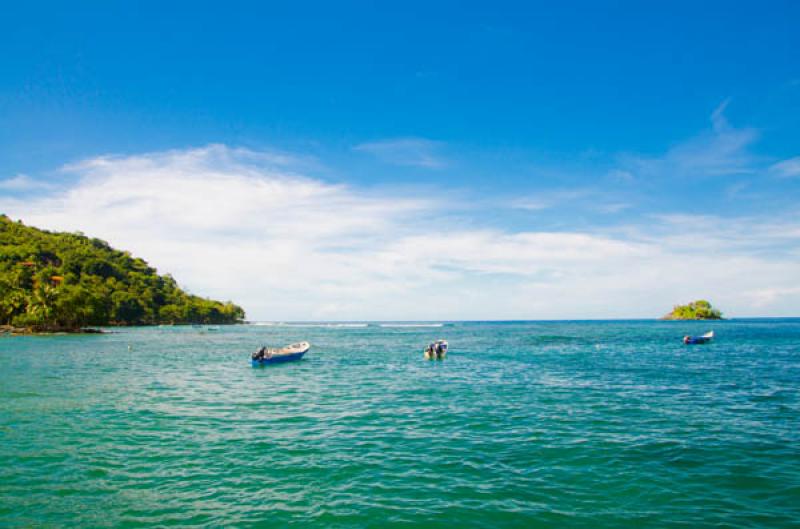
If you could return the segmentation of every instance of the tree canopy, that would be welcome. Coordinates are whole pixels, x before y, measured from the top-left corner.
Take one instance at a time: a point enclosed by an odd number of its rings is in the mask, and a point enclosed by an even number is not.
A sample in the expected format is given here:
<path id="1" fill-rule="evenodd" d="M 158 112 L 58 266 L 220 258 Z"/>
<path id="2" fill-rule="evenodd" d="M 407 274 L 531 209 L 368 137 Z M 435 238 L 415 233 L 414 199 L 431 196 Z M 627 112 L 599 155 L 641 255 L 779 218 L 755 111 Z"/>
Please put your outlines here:
<path id="1" fill-rule="evenodd" d="M 697 300 L 685 305 L 676 305 L 670 313 L 666 315 L 663 319 L 676 320 L 717 320 L 722 319 L 722 313 L 717 309 L 712 307 L 710 302 L 705 300 Z"/>
<path id="2" fill-rule="evenodd" d="M 191 323 L 218 324 L 242 322 L 245 314 L 242 308 L 230 302 L 221 302 L 189 294 L 182 290 L 170 275 L 160 275 L 142 259 L 111 247 L 107 242 L 78 233 L 56 233 L 25 226 L 21 221 L 16 222 L 0 214 L 0 325 L 29 328 L 36 331 L 73 330 L 88 326 L 142 325 Z"/>

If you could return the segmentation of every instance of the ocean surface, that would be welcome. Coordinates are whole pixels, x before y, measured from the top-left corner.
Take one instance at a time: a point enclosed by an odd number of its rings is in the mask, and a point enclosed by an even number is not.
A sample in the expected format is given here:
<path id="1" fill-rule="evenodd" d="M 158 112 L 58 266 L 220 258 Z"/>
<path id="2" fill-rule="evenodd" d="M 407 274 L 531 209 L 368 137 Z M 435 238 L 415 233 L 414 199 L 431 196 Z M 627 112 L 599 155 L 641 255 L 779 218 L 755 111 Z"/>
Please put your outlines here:
<path id="1" fill-rule="evenodd" d="M 745 528 L 800 528 L 800 319 L 709 322 L 532 322 L 454 323 L 431 326 L 296 324 L 118 329 L 107 335 L 0 337 L 0 527 L 372 527 Z M 248 355 L 261 344 L 277 345 L 308 339 L 313 348 L 301 362 L 262 368 L 251 368 Z M 436 338 L 448 338 L 451 350 L 445 362 L 423 361 L 422 346 Z M 684 346 L 680 337 L 713 329 L 718 337 L 710 345 Z"/>

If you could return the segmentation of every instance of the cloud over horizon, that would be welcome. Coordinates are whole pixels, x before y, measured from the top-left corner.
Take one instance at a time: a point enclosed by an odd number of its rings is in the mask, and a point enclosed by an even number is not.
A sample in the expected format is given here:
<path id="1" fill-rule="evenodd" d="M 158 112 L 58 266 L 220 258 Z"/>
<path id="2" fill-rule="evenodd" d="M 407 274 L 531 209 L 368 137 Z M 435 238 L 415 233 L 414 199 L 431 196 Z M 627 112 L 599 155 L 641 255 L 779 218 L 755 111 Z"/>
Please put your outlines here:
<path id="1" fill-rule="evenodd" d="M 790 315 L 800 303 L 798 259 L 800 255 L 800 223 L 783 221 L 777 228 L 780 238 L 749 236 L 753 220 L 671 215 L 653 216 L 647 224 L 619 224 L 591 230 L 515 229 L 486 225 L 480 211 L 464 211 L 471 221 L 455 220 L 422 193 L 370 190 L 327 182 L 302 172 L 292 156 L 212 145 L 203 148 L 89 158 L 63 168 L 77 179 L 70 187 L 31 197 L 0 196 L 0 210 L 31 225 L 52 230 L 82 231 L 140 256 L 196 294 L 242 303 L 250 319 L 309 320 L 563 319 L 567 318 L 659 317 L 674 304 L 700 297 L 710 298 L 729 315 Z M 700 234 L 696 221 L 707 227 Z"/>

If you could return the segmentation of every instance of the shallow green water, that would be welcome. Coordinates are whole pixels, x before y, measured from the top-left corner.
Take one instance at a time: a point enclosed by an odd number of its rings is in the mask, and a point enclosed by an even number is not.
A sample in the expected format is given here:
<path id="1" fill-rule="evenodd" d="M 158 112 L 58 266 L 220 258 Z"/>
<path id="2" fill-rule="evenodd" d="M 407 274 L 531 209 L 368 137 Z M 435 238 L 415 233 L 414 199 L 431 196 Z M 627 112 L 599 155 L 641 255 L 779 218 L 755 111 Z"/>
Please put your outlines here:
<path id="1" fill-rule="evenodd" d="M 669 322 L 459 323 L 437 327 L 238 326 L 212 331 L 188 327 L 128 329 L 107 335 L 0 338 L 0 527 L 136 527 L 151 526 L 282 527 L 287 525 L 329 527 L 800 527 L 800 320 L 753 320 L 707 324 Z M 299 363 L 253 369 L 248 354 L 260 343 L 279 345 L 304 338 L 313 343 L 312 351 Z M 440 336 L 449 339 L 452 351 L 445 362 L 422 361 L 422 345 Z M 681 335 L 716 329 L 716 342 L 705 346 L 682 346 Z"/>

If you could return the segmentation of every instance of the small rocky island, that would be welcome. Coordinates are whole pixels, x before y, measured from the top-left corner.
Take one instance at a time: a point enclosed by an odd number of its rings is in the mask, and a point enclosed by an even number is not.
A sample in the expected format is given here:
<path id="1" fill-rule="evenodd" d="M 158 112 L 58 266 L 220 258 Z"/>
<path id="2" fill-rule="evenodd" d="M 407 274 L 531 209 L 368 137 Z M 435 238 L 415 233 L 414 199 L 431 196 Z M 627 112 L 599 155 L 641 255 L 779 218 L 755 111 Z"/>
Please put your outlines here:
<path id="1" fill-rule="evenodd" d="M 722 314 L 719 310 L 713 307 L 709 301 L 703 300 L 697 300 L 684 305 L 676 305 L 670 313 L 662 317 L 663 320 L 719 320 L 723 319 Z"/>

